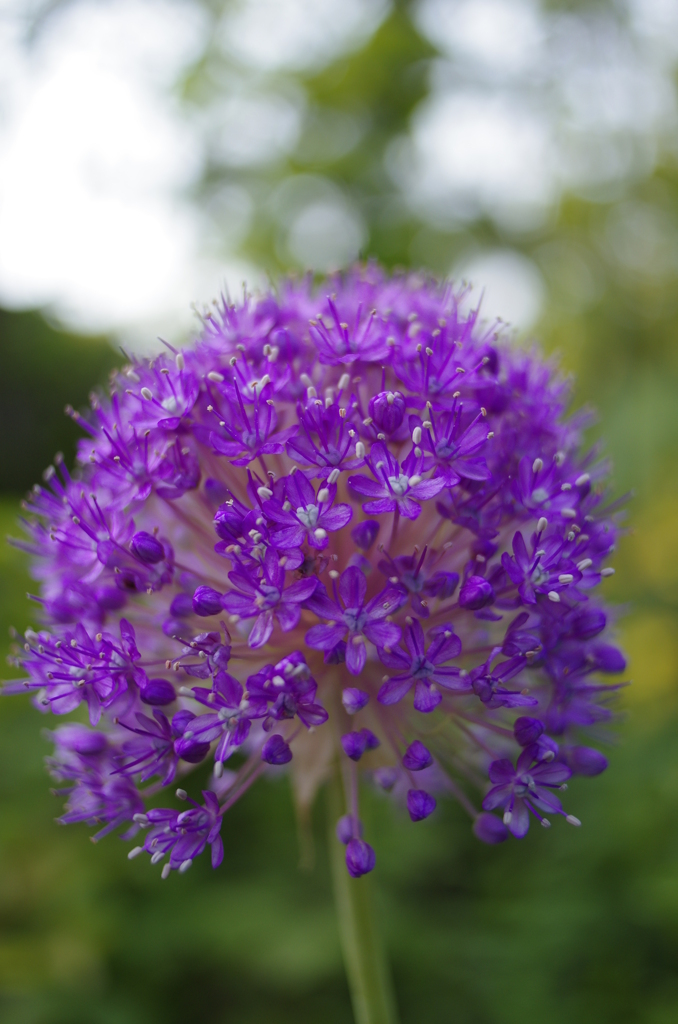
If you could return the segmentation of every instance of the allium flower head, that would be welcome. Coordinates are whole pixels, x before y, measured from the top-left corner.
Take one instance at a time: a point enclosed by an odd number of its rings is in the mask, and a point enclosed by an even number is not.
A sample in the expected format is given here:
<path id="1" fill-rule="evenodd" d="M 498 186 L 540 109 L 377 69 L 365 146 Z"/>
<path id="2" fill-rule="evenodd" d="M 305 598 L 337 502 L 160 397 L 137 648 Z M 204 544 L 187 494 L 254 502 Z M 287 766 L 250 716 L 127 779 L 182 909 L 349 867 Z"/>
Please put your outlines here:
<path id="1" fill-rule="evenodd" d="M 456 798 L 471 817 L 476 837 L 491 844 L 526 835 L 532 815 L 546 826 L 552 814 L 578 825 L 556 794 L 573 773 L 596 776 L 608 763 L 584 736 L 600 737 L 617 684 L 603 680 L 624 670 L 624 657 L 607 639 L 608 615 L 597 593 L 618 533 L 605 501 L 605 465 L 581 450 L 582 417 L 567 417 L 568 386 L 537 351 L 525 352 L 462 308 L 461 293 L 416 276 L 387 277 L 371 265 L 313 287 L 309 282 L 283 284 L 279 293 L 218 306 L 204 317 L 204 333 L 193 348 L 136 361 L 114 376 L 109 396 L 96 396 L 87 415 L 70 412 L 86 433 L 72 476 L 61 459 L 24 503 L 43 622 L 26 633 L 18 661 L 26 674 L 4 692 L 30 691 L 40 712 L 57 716 L 86 713 L 90 724 L 62 724 L 52 732 L 56 750 L 48 766 L 66 785 L 64 822 L 81 821 L 144 836 L 131 853 L 183 872 L 208 845 L 215 868 L 224 857 L 220 829 L 224 814 L 261 774 L 292 771 L 308 801 L 336 762 L 343 761 L 349 799 L 336 831 L 353 877 L 373 870 L 376 853 L 363 834 L 358 801 L 359 776 L 390 792 L 416 823 L 434 815 L 440 796 Z M 186 809 L 155 806 L 159 790 L 185 780 L 203 761 L 212 765 L 210 787 Z"/>

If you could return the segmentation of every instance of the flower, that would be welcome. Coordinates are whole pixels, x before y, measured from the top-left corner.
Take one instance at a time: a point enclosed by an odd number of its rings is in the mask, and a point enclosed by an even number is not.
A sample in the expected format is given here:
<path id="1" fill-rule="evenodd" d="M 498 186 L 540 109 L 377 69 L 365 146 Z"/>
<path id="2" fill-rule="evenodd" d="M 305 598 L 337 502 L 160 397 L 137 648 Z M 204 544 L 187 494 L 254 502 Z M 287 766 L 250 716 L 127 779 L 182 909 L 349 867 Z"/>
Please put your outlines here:
<path id="1" fill-rule="evenodd" d="M 359 804 L 361 778 L 385 788 L 416 823 L 430 816 L 444 794 L 458 798 L 480 840 L 494 845 L 526 834 L 530 816 L 565 815 L 557 794 L 572 774 L 593 778 L 608 767 L 604 754 L 588 743 L 609 724 L 626 660 L 611 640 L 611 618 L 599 594 L 617 538 L 617 517 L 606 510 L 605 465 L 581 448 L 582 418 L 567 418 L 568 385 L 538 353 L 521 351 L 459 303 L 463 293 L 419 276 L 387 276 L 371 264 L 321 283 L 283 281 L 278 293 L 222 303 L 205 315 L 203 335 L 192 347 L 130 362 L 84 415 L 68 411 L 84 431 L 73 475 L 59 458 L 26 500 L 22 546 L 32 557 L 41 620 L 13 654 L 23 676 L 3 687 L 6 694 L 30 693 L 39 711 L 61 716 L 88 711 L 90 727 L 60 717 L 49 767 L 67 800 L 62 822 L 83 821 L 101 827 L 95 838 L 124 827 L 124 839 L 145 834 L 129 857 L 147 853 L 164 874 L 185 871 L 209 845 L 215 868 L 225 855 L 219 832 L 224 815 L 260 776 L 295 770 L 308 800 L 324 777 L 330 760 L 341 761 L 351 802 L 336 827 L 354 878 L 375 868 L 375 849 L 364 839 Z M 183 809 L 145 806 L 164 787 L 186 784 L 199 763 L 212 769 L 208 787 Z"/>

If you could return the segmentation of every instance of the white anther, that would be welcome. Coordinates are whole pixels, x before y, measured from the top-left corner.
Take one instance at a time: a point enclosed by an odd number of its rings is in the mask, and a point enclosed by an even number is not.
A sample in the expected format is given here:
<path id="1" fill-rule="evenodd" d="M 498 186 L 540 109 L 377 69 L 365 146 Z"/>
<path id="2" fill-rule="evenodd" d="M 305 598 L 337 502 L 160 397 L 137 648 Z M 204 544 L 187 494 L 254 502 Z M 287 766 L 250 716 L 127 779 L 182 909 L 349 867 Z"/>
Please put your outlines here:
<path id="1" fill-rule="evenodd" d="M 533 472 L 536 473 L 540 472 L 543 467 L 543 460 L 540 458 L 536 458 L 533 463 L 532 468 Z"/>
<path id="2" fill-rule="evenodd" d="M 573 815 L 567 815 L 565 818 L 566 822 L 572 825 L 577 827 L 581 826 L 581 822 L 578 818 Z"/>
<path id="3" fill-rule="evenodd" d="M 179 868 L 179 873 L 185 873 L 191 867 L 193 863 L 191 859 L 187 859 L 182 862 Z"/>
<path id="4" fill-rule="evenodd" d="M 560 603 L 560 598 L 559 594 L 555 591 L 550 591 L 547 595 L 549 600 L 555 603 Z"/>
<path id="5" fill-rule="evenodd" d="M 323 488 L 318 491 L 317 498 L 318 502 L 325 502 L 329 500 L 329 488 Z"/>
<path id="6" fill-rule="evenodd" d="M 568 482 L 561 484 L 561 491 L 562 491 L 566 492 L 571 490 L 572 488 L 572 484 Z"/>
<path id="7" fill-rule="evenodd" d="M 218 779 L 222 777 L 223 773 L 223 761 L 216 760 L 214 766 L 214 776 Z"/>
<path id="8" fill-rule="evenodd" d="M 415 445 L 419 445 L 421 441 L 422 435 L 422 427 L 418 426 L 413 429 L 412 435 L 412 440 Z"/>
<path id="9" fill-rule="evenodd" d="M 574 519 L 577 515 L 576 510 L 570 508 L 566 508 L 561 510 L 561 516 L 566 519 Z"/>
<path id="10" fill-rule="evenodd" d="M 587 472 L 578 477 L 575 481 L 575 486 L 579 487 L 589 482 L 590 476 Z"/>
<path id="11" fill-rule="evenodd" d="M 171 869 L 170 863 L 166 863 L 163 867 L 161 874 L 162 880 L 166 880 L 169 876 Z"/>
<path id="12" fill-rule="evenodd" d="M 212 371 L 207 374 L 207 377 L 210 381 L 219 383 L 224 381 L 224 376 L 216 371 Z"/>
<path id="13" fill-rule="evenodd" d="M 560 574 L 558 578 L 560 584 L 568 584 L 573 582 L 574 576 L 571 574 Z"/>
<path id="14" fill-rule="evenodd" d="M 350 380 L 350 376 L 348 373 L 344 373 L 340 378 L 338 385 L 338 390 L 341 391 L 348 387 Z"/>
<path id="15" fill-rule="evenodd" d="M 356 444 L 356 457 L 362 460 L 365 456 L 365 447 L 362 441 L 358 441 Z"/>
<path id="16" fill-rule="evenodd" d="M 336 468 L 329 473 L 328 482 L 330 485 L 336 483 L 340 475 L 340 470 Z"/>
<path id="17" fill-rule="evenodd" d="M 324 540 L 327 536 L 327 531 L 322 528 L 316 528 L 314 531 L 314 535 L 317 540 Z"/>
<path id="18" fill-rule="evenodd" d="M 187 792 L 184 790 L 180 788 L 179 787 L 176 791 L 176 797 L 182 801 L 187 799 Z"/>
<path id="19" fill-rule="evenodd" d="M 548 525 L 548 520 L 544 517 L 540 517 L 537 524 L 537 532 L 542 533 L 546 529 Z"/>
<path id="20" fill-rule="evenodd" d="M 601 570 L 600 577 L 609 577 L 615 574 L 615 569 L 610 567 Z"/>
<path id="21" fill-rule="evenodd" d="M 149 388 L 143 387 L 141 390 L 141 394 L 144 399 L 149 401 L 153 399 L 153 395 Z"/>
<path id="22" fill-rule="evenodd" d="M 126 373 L 126 377 L 130 380 L 135 383 L 140 383 L 140 377 L 130 368 Z"/>
<path id="23" fill-rule="evenodd" d="M 360 633 L 352 638 L 352 644 L 357 645 L 365 642 L 365 639 Z"/>
<path id="24" fill-rule="evenodd" d="M 432 422 L 428 420 L 424 420 L 422 424 L 422 428 L 427 430 L 431 430 L 432 428 Z"/>
<path id="25" fill-rule="evenodd" d="M 504 824 L 508 826 L 511 823 L 512 819 L 512 812 L 507 810 L 504 814 L 503 816 L 503 820 Z"/>
<path id="26" fill-rule="evenodd" d="M 273 493 L 269 488 L 264 486 L 257 487 L 257 494 L 262 500 L 266 500 L 271 498 Z"/>
<path id="27" fill-rule="evenodd" d="M 541 818 L 541 823 L 542 827 L 546 828 L 550 828 L 551 827 L 551 823 L 548 819 L 544 818 L 542 820 Z"/>
<path id="28" fill-rule="evenodd" d="M 302 373 L 300 377 L 301 382 L 308 390 L 312 385 L 312 381 L 310 377 L 306 373 Z"/>
<path id="29" fill-rule="evenodd" d="M 128 852 L 127 856 L 130 861 L 135 858 L 144 851 L 144 846 L 137 846 Z"/>
<path id="30" fill-rule="evenodd" d="M 336 570 L 329 570 L 329 575 L 331 579 L 338 579 L 340 575 L 340 573 Z"/>
<path id="31" fill-rule="evenodd" d="M 156 851 L 151 857 L 151 865 L 155 865 L 161 861 L 165 856 L 165 851 Z"/>
<path id="32" fill-rule="evenodd" d="M 577 569 L 581 572 L 588 568 L 593 564 L 592 559 L 586 558 L 577 563 Z"/>
<path id="33" fill-rule="evenodd" d="M 175 358 L 175 363 L 179 371 L 183 371 L 185 367 L 185 359 L 182 353 L 178 352 Z"/>
<path id="34" fill-rule="evenodd" d="M 418 475 L 414 475 L 408 479 L 408 485 L 411 487 L 415 487 L 423 479 Z"/>

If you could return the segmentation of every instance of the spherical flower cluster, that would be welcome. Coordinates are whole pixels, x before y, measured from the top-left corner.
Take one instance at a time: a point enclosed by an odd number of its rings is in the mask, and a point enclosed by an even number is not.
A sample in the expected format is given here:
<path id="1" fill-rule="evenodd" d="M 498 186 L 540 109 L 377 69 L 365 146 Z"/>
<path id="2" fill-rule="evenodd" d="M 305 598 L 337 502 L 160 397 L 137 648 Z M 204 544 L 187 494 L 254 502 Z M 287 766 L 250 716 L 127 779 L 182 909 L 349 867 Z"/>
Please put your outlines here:
<path id="1" fill-rule="evenodd" d="M 601 734 L 617 684 L 600 680 L 625 668 L 622 654 L 604 638 L 609 617 L 596 594 L 617 534 L 603 489 L 606 466 L 581 450 L 582 417 L 567 417 L 568 386 L 537 352 L 525 352 L 463 308 L 460 292 L 415 275 L 388 277 L 371 265 L 313 287 L 310 281 L 283 284 L 279 293 L 219 305 L 204 318 L 204 334 L 193 348 L 134 362 L 114 376 L 109 397 L 94 396 L 89 414 L 70 413 L 86 432 L 73 476 L 60 459 L 27 500 L 25 521 L 43 616 L 41 629 L 27 631 L 18 658 L 26 677 L 4 688 L 7 693 L 32 692 L 39 711 L 80 718 L 53 729 L 52 773 L 66 784 L 65 822 L 83 821 L 144 839 L 130 851 L 183 872 L 208 845 L 216 867 L 224 856 L 220 830 L 225 812 L 260 775 L 288 769 L 306 802 L 341 760 L 348 804 L 336 830 L 353 877 L 372 870 L 376 853 L 364 838 L 359 809 L 358 771 L 399 800 L 415 823 L 431 815 L 441 794 L 453 797 L 470 814 L 476 836 L 489 844 L 526 834 L 532 816 L 547 827 L 553 814 L 579 824 L 562 806 L 560 793 L 571 774 L 597 775 L 608 762 L 584 737 Z M 155 806 L 158 791 L 183 780 L 204 761 L 212 767 L 204 800 L 183 811 Z"/>

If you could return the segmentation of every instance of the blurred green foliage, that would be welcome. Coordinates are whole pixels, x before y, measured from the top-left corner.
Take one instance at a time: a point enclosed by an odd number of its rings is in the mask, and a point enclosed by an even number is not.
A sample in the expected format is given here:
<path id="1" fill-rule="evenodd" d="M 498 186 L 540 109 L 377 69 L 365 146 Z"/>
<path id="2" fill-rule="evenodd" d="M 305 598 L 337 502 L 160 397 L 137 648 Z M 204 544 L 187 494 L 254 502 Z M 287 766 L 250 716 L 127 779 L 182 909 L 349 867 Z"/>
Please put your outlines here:
<path id="1" fill-rule="evenodd" d="M 614 467 L 614 490 L 637 492 L 629 510 L 634 532 L 623 538 L 607 593 L 623 607 L 619 634 L 631 658 L 632 687 L 623 695 L 619 739 L 604 777 L 573 781 L 567 804 L 585 823 L 579 831 L 557 822 L 550 833 L 532 828 L 526 840 L 488 849 L 471 838 L 467 820 L 455 806 L 443 806 L 433 819 L 413 827 L 376 794 L 366 798 L 367 829 L 376 842 L 378 896 L 404 1024 L 513 1024 L 528 1018 L 561 1024 L 674 1024 L 678 1012 L 678 336 L 678 169 L 672 159 L 602 202 L 567 196 L 548 224 L 518 235 L 481 220 L 454 231 L 425 225 L 403 207 L 384 169 L 383 155 L 427 89 L 426 65 L 433 48 L 415 32 L 405 4 L 399 4 L 363 48 L 322 69 L 290 77 L 305 88 L 318 125 L 336 109 L 361 119 L 366 126 L 356 146 L 335 160 L 303 159 L 303 141 L 286 161 L 256 171 L 208 165 L 199 199 L 207 209 L 223 183 L 248 184 L 256 212 L 242 251 L 274 273 L 290 265 L 267 199 L 287 175 L 322 173 L 348 193 L 369 225 L 369 253 L 389 264 L 415 264 L 443 274 L 469 243 L 511 245 L 536 261 L 549 291 L 537 334 L 576 376 L 575 406 L 590 402 L 601 411 L 590 438 L 603 436 Z M 0 1013 L 7 1024 L 168 1024 L 188 1019 L 233 1024 L 350 1023 L 351 1014 L 332 909 L 322 799 L 314 810 L 315 867 L 301 872 L 294 814 L 287 782 L 261 783 L 229 813 L 224 866 L 215 874 L 201 861 L 185 876 L 162 883 L 144 860 L 126 861 L 126 847 L 112 837 L 93 849 L 84 827 L 58 828 L 51 820 L 59 810 L 40 762 L 47 750 L 36 711 L 21 697 L 0 702 Z M 112 349 L 56 334 L 35 314 L 2 317 L 2 487 L 15 491 L 30 484 L 58 448 L 72 451 L 72 433 L 57 434 L 65 401 L 78 405 L 115 359 Z M 35 609 L 22 598 L 29 582 L 21 555 L 6 547 L 0 555 L 0 639 L 35 620 Z M 187 103 L 199 106 L 217 90 L 224 56 L 208 49 L 181 87 Z M 9 496 L 0 507 L 3 532 L 11 531 L 18 504 Z"/>
<path id="2" fill-rule="evenodd" d="M 2 355 L 2 372 L 0 376 L 0 434 L 12 443 L 3 443 L 0 458 L 0 490 L 21 492 L 31 487 L 59 450 L 72 465 L 76 440 L 82 433 L 63 412 L 68 403 L 76 409 L 86 404 L 89 393 L 98 385 L 104 384 L 112 367 L 122 361 L 122 355 L 116 354 L 107 339 L 78 336 L 52 326 L 37 312 L 18 313 L 0 310 L 0 351 Z"/>

